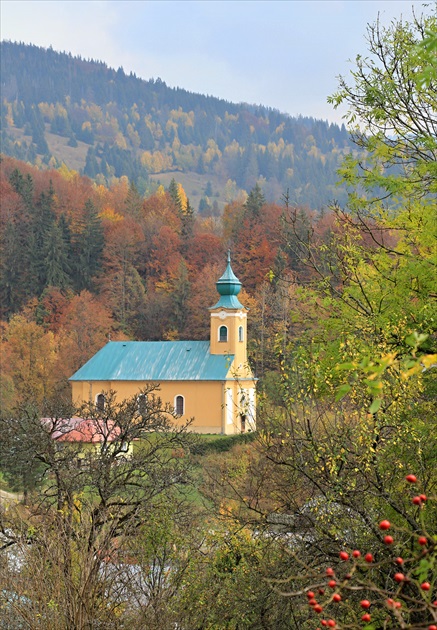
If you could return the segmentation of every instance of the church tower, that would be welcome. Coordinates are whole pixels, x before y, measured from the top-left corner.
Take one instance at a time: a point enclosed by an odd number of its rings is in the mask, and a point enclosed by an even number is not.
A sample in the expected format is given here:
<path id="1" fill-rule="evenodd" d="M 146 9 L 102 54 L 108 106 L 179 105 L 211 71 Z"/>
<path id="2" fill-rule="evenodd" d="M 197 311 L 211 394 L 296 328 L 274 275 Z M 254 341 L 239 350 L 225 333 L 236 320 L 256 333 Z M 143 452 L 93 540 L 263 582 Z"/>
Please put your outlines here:
<path id="1" fill-rule="evenodd" d="M 230 254 L 228 250 L 227 266 L 225 272 L 217 282 L 216 285 L 220 298 L 216 304 L 210 308 L 210 353 L 214 355 L 233 355 L 235 367 L 242 376 L 247 370 L 247 309 L 239 302 L 238 295 L 241 289 L 241 283 L 234 273 L 231 266 Z"/>

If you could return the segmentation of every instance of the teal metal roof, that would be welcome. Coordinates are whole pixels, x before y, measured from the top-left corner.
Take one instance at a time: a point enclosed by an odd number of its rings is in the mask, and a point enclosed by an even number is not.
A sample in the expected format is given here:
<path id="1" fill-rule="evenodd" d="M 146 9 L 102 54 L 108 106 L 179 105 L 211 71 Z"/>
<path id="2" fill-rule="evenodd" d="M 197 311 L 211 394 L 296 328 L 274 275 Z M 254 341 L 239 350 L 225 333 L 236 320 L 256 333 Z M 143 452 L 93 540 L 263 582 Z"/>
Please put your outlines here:
<path id="1" fill-rule="evenodd" d="M 231 267 L 230 253 L 228 250 L 227 265 L 225 272 L 217 282 L 216 285 L 217 290 L 220 295 L 220 299 L 210 310 L 222 307 L 232 309 L 240 309 L 244 307 L 239 301 L 237 296 L 241 289 L 242 284 L 235 275 Z"/>
<path id="2" fill-rule="evenodd" d="M 212 307 L 208 310 L 213 310 L 219 308 L 236 309 L 234 310 L 246 309 L 240 302 L 236 296 L 232 295 L 226 295 L 220 297 L 219 301 Z"/>
<path id="3" fill-rule="evenodd" d="M 211 355 L 209 341 L 184 341 L 134 342 L 109 342 L 68 380 L 73 381 L 118 381 L 177 381 L 210 381 L 225 380 L 234 355 Z"/>

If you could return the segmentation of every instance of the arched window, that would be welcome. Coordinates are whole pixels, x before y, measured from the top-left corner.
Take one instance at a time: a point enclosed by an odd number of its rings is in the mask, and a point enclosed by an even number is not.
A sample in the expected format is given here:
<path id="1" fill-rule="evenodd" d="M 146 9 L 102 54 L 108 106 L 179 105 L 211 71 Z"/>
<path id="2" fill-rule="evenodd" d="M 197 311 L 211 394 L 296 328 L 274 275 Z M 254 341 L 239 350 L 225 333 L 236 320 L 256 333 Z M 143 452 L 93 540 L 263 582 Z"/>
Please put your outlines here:
<path id="1" fill-rule="evenodd" d="M 227 342 L 228 340 L 228 331 L 227 326 L 223 326 L 225 325 L 219 327 L 219 342 Z"/>
<path id="2" fill-rule="evenodd" d="M 238 331 L 238 338 L 239 342 L 243 342 L 244 340 L 244 333 L 243 326 L 239 326 Z"/>
<path id="3" fill-rule="evenodd" d="M 179 395 L 175 397 L 175 411 L 177 415 L 183 415 L 184 413 L 184 397 L 181 395 Z"/>
<path id="4" fill-rule="evenodd" d="M 147 395 L 145 394 L 140 394 L 137 399 L 138 407 L 138 411 L 141 415 L 145 415 L 147 412 Z"/>
<path id="5" fill-rule="evenodd" d="M 105 396 L 101 393 L 97 395 L 96 400 L 96 406 L 99 411 L 103 411 L 105 406 Z"/>

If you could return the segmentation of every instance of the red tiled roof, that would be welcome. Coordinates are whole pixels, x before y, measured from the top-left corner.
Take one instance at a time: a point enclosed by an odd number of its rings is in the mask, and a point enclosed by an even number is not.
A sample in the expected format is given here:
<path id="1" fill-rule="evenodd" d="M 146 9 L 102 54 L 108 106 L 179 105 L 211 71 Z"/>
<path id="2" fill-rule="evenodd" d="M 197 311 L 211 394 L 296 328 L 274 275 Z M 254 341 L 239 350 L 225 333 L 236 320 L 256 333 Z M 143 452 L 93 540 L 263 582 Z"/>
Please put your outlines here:
<path id="1" fill-rule="evenodd" d="M 55 429 L 52 434 L 53 439 L 62 442 L 72 442 L 101 443 L 104 441 L 112 442 L 118 438 L 121 431 L 119 427 L 114 427 L 114 422 L 110 421 L 106 422 L 100 419 L 87 419 L 76 417 L 66 419 L 62 419 L 56 422 Z M 42 422 L 48 424 L 52 419 L 43 418 Z"/>

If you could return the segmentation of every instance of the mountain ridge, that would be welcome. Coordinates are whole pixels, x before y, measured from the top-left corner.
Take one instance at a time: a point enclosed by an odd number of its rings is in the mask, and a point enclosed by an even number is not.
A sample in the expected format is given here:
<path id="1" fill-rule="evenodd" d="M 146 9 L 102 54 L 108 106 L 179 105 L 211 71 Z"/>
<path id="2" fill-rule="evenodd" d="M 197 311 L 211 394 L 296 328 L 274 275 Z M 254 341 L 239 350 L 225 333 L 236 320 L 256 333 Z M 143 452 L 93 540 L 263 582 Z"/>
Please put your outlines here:
<path id="1" fill-rule="evenodd" d="M 158 176 L 177 171 L 205 176 L 205 183 L 212 179 L 220 195 L 222 206 L 226 200 L 223 191 L 228 181 L 233 182 L 236 193 L 249 190 L 259 182 L 269 200 L 278 199 L 287 189 L 293 202 L 319 209 L 334 199 L 346 198 L 344 189 L 336 187 L 336 171 L 343 155 L 352 149 L 345 127 L 303 116 L 295 118 L 270 107 L 244 103 L 236 104 L 214 96 L 194 93 L 179 87 L 170 87 L 160 79 L 142 79 L 120 67 L 116 70 L 101 62 L 32 45 L 3 41 L 1 45 L 2 102 L 1 107 L 2 149 L 5 154 L 43 166 L 60 167 L 63 161 L 70 168 L 65 152 L 53 146 L 53 138 L 49 134 L 68 139 L 68 146 L 80 153 L 78 142 L 87 144 L 86 155 L 81 157 L 79 171 L 101 183 L 110 184 L 111 180 L 126 175 L 142 192 L 151 191 Z"/>

